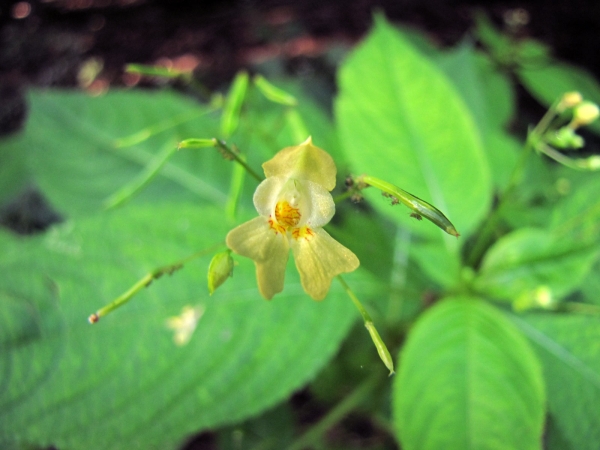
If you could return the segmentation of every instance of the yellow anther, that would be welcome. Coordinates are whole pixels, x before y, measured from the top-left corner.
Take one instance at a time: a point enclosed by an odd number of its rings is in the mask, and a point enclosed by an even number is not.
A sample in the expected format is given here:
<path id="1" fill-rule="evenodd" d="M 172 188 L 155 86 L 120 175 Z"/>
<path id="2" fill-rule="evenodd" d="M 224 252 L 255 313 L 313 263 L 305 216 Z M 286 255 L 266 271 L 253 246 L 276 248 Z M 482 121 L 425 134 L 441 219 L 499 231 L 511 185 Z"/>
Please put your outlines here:
<path id="1" fill-rule="evenodd" d="M 275 211 L 275 218 L 278 224 L 286 229 L 292 228 L 297 226 L 300 220 L 301 215 L 299 209 L 293 207 L 286 201 L 280 201 L 276 204 Z"/>

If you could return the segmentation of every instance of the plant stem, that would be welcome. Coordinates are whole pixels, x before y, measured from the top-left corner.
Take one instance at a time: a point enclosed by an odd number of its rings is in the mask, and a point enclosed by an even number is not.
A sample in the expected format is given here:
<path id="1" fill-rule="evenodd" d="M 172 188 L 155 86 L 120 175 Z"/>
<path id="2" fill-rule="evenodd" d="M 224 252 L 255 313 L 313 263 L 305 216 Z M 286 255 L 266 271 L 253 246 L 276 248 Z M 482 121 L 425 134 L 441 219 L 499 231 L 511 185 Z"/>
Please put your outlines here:
<path id="1" fill-rule="evenodd" d="M 535 127 L 529 131 L 525 145 L 519 159 L 512 172 L 508 183 L 503 193 L 499 194 L 499 200 L 496 206 L 492 211 L 481 231 L 477 236 L 475 243 L 467 259 L 467 264 L 473 268 L 478 264 L 489 244 L 492 236 L 500 219 L 503 209 L 522 179 L 523 174 L 528 156 L 534 148 L 538 148 L 544 134 L 550 126 L 552 121 L 557 115 L 557 106 L 560 101 L 556 101 L 546 112 Z"/>
<path id="2" fill-rule="evenodd" d="M 155 269 L 145 275 L 126 291 L 110 303 L 89 316 L 88 320 L 91 324 L 98 322 L 100 318 L 108 314 L 131 300 L 139 291 L 148 286 L 155 280 L 166 274 L 170 275 L 181 268 L 187 263 L 199 257 L 204 256 L 213 252 L 217 249 L 223 246 L 222 242 L 207 249 L 197 252 L 171 264 Z"/>
<path id="3" fill-rule="evenodd" d="M 262 182 L 264 178 L 259 175 L 241 158 L 239 154 L 231 149 L 222 141 L 218 139 L 214 139 L 214 145 L 219 149 L 224 152 L 231 157 L 238 163 L 245 168 L 248 173 L 259 182 Z"/>
<path id="4" fill-rule="evenodd" d="M 339 403 L 324 417 L 316 424 L 310 428 L 295 441 L 287 450 L 301 450 L 313 446 L 325 432 L 339 422 L 350 412 L 363 402 L 366 397 L 371 394 L 377 383 L 378 377 L 374 375 L 364 381 L 352 392 L 348 395 Z"/>

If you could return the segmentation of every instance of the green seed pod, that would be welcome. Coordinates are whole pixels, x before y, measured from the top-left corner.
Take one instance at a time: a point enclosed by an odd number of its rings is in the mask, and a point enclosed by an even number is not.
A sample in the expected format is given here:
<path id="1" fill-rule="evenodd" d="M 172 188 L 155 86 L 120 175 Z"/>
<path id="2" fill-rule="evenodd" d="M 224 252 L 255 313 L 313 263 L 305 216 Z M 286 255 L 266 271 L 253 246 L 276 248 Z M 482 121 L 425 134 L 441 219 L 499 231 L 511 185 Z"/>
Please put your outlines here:
<path id="1" fill-rule="evenodd" d="M 288 106 L 296 106 L 298 102 L 295 97 L 270 83 L 267 79 L 260 75 L 256 75 L 253 79 L 255 85 L 265 97 L 272 102 Z"/>
<path id="2" fill-rule="evenodd" d="M 365 326 L 367 329 L 376 348 L 380 358 L 389 371 L 389 377 L 395 373 L 394 368 L 393 360 L 386 346 L 375 327 L 372 321 L 366 321 Z"/>
<path id="3" fill-rule="evenodd" d="M 239 72 L 236 76 L 228 93 L 221 120 L 221 129 L 222 137 L 226 139 L 230 137 L 235 131 L 238 125 L 242 107 L 246 94 L 249 81 L 249 75 L 245 72 Z"/>
<path id="4" fill-rule="evenodd" d="M 226 250 L 215 255 L 210 262 L 208 270 L 208 286 L 209 294 L 212 295 L 217 288 L 224 283 L 227 279 L 233 275 L 234 262 L 230 250 Z"/>
<path id="5" fill-rule="evenodd" d="M 358 182 L 374 187 L 393 197 L 393 204 L 398 203 L 402 203 L 414 212 L 410 215 L 421 221 L 420 217 L 424 217 L 452 236 L 459 237 L 460 235 L 454 226 L 450 221 L 442 212 L 432 205 L 390 183 L 384 181 L 372 176 L 363 175 L 358 178 Z"/>

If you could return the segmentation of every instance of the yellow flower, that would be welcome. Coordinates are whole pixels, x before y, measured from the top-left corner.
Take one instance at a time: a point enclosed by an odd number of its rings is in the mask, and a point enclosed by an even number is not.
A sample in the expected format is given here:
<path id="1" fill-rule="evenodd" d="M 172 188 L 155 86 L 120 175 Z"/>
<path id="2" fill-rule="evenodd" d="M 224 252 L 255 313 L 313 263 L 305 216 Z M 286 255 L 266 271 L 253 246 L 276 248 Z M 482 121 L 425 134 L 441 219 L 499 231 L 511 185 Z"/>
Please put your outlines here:
<path id="1" fill-rule="evenodd" d="M 354 271 L 359 265 L 359 260 L 351 251 L 332 238 L 322 227 L 330 221 L 335 212 L 335 205 L 330 192 L 335 186 L 336 167 L 330 155 L 312 144 L 310 137 L 303 144 L 283 149 L 262 165 L 266 178 L 257 188 L 254 195 L 254 204 L 260 216 L 241 225 L 229 232 L 226 239 L 228 247 L 236 253 L 252 259 L 255 263 L 259 290 L 267 300 L 283 290 L 286 265 L 291 247 L 304 290 L 315 300 L 322 300 L 327 294 L 333 277 L 341 273 Z"/>

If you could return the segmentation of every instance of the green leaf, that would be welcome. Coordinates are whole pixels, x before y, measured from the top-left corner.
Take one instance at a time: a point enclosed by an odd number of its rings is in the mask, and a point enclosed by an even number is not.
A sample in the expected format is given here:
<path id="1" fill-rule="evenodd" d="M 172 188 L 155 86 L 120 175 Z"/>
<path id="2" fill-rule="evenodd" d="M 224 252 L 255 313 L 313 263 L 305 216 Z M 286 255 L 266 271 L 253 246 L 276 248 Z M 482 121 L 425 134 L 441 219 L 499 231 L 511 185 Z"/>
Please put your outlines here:
<path id="1" fill-rule="evenodd" d="M 566 197 L 554 207 L 551 223 L 551 228 L 556 235 L 560 237 L 567 237 L 585 242 L 598 241 L 600 218 L 600 200 L 597 195 L 600 190 L 600 180 L 597 176 L 589 179 L 585 180 L 573 189 L 573 193 Z"/>
<path id="2" fill-rule="evenodd" d="M 27 166 L 26 159 L 27 155 L 17 143 L 18 138 L 12 136 L 0 142 L 0 207 L 23 188 L 24 188 L 29 180 L 29 173 Z"/>
<path id="3" fill-rule="evenodd" d="M 543 230 L 531 228 L 524 228 L 508 234 L 496 242 L 484 257 L 479 275 L 475 282 L 476 289 L 485 294 L 497 298 L 514 300 L 543 286 L 548 288 L 556 299 L 562 297 L 576 289 L 591 267 L 598 255 L 598 246 L 586 243 L 554 239 L 551 234 Z"/>
<path id="4" fill-rule="evenodd" d="M 544 385 L 539 364 L 527 341 L 503 314 L 480 299 L 464 297 L 454 297 L 440 302 L 422 316 L 411 331 L 399 360 L 399 372 L 394 384 L 394 424 L 403 449 L 433 450 L 438 449 L 484 450 L 489 449 L 517 450 L 540 449 L 544 415 Z"/>
<path id="5" fill-rule="evenodd" d="M 476 126 L 466 106 L 449 81 L 427 58 L 419 53 L 393 28 L 380 17 L 374 29 L 367 38 L 350 56 L 340 70 L 339 79 L 340 92 L 334 104 L 343 147 L 357 174 L 366 173 L 394 184 L 433 205 L 444 213 L 462 235 L 468 235 L 485 215 L 490 203 L 491 186 L 489 171 Z M 392 210 L 381 199 L 372 202 L 377 209 L 409 226 L 417 234 L 441 239 L 439 232 L 432 226 L 415 221 L 409 222 L 408 215 Z"/>
<path id="6" fill-rule="evenodd" d="M 553 61 L 549 64 L 527 66 L 520 69 L 516 72 L 520 80 L 527 90 L 542 104 L 548 107 L 562 96 L 565 92 L 579 91 L 585 99 L 600 105 L 600 86 L 592 74 L 579 67 L 561 62 Z M 600 132 L 600 124 L 597 120 L 589 126 L 597 133 Z"/>
<path id="7" fill-rule="evenodd" d="M 102 209 L 104 200 L 141 174 L 165 148 L 174 147 L 184 138 L 197 137 L 213 137 L 217 135 L 218 123 L 208 109 L 170 92 L 112 91 L 103 96 L 93 98 L 81 92 L 32 91 L 29 96 L 31 111 L 23 133 L 15 139 L 0 144 L 0 148 L 7 144 L 27 156 L 27 167 L 30 177 L 49 199 L 50 203 L 62 213 L 69 216 L 86 214 Z M 217 151 L 208 150 L 180 151 L 164 165 L 159 174 L 136 199 L 144 202 L 177 198 L 221 204 L 225 201 L 231 167 L 224 163 Z"/>
<path id="8" fill-rule="evenodd" d="M 529 314 L 524 316 L 514 317 L 514 321 L 533 343 L 542 363 L 547 387 L 550 418 L 547 428 L 548 450 L 596 450 L 600 441 L 600 357 L 600 328 L 597 317 L 568 315 Z"/>
<path id="9" fill-rule="evenodd" d="M 87 316 L 119 295 L 149 271 L 221 242 L 231 225 L 221 211 L 184 203 L 171 203 L 150 207 L 133 205 L 122 211 L 53 228 L 46 235 L 23 242 L 0 235 L 3 250 L 0 261 L 0 345 L 0 441 L 18 441 L 67 449 L 172 448 L 190 433 L 243 420 L 278 403 L 311 379 L 335 353 L 358 314 L 338 283 L 334 283 L 326 301 L 314 303 L 302 290 L 296 270 L 290 265 L 285 290 L 271 302 L 264 301 L 257 292 L 254 263 L 241 257 L 232 277 L 210 298 L 204 282 L 211 255 L 185 265 L 183 269 L 155 281 L 132 301 L 93 325 L 87 324 Z M 185 305 L 202 306 L 205 310 L 188 345 L 178 347 L 173 343 L 173 332 L 166 327 L 167 318 L 179 315 Z M 374 284 L 357 272 L 345 278 L 360 298 L 368 301 Z"/>

